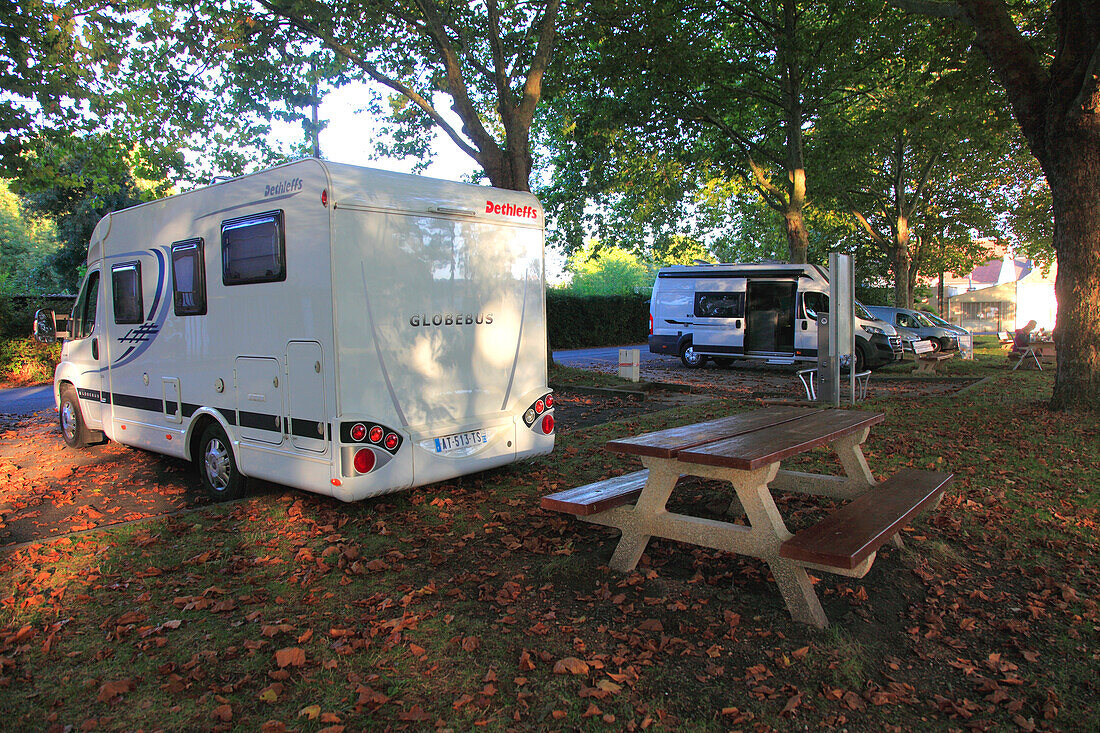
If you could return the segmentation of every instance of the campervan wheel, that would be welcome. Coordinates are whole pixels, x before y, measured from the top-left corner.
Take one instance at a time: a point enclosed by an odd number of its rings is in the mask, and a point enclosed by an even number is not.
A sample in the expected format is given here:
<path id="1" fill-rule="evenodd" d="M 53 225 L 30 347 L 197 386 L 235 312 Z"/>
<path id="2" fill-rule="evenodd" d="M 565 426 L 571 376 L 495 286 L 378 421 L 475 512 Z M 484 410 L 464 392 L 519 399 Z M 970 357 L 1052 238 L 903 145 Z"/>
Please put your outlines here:
<path id="1" fill-rule="evenodd" d="M 682 362 L 684 366 L 692 369 L 702 367 L 705 363 L 707 357 L 695 351 L 692 344 L 687 344 L 682 350 L 680 356 Z"/>

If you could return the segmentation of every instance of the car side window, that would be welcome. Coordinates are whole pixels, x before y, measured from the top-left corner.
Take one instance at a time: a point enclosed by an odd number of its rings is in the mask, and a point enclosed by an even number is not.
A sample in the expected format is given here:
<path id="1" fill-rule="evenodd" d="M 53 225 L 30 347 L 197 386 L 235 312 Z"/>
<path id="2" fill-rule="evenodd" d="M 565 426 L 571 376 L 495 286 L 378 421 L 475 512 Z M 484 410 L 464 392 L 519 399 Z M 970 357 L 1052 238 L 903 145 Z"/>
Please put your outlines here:
<path id="1" fill-rule="evenodd" d="M 701 292 L 696 294 L 694 313 L 695 317 L 726 318 L 739 318 L 744 317 L 744 300 L 745 294 L 741 292 Z"/>
<path id="2" fill-rule="evenodd" d="M 807 292 L 803 294 L 803 306 L 805 318 L 817 321 L 819 313 L 827 314 L 829 306 L 828 301 L 828 295 L 820 292 Z"/>

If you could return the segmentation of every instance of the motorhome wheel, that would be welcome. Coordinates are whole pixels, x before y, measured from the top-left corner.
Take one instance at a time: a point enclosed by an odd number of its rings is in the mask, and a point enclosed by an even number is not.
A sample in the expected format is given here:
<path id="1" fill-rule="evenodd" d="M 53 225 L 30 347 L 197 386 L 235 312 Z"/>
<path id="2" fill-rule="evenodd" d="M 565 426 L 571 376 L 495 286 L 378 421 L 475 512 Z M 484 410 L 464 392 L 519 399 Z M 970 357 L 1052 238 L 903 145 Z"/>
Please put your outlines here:
<path id="1" fill-rule="evenodd" d="M 216 501 L 225 501 L 239 498 L 244 495 L 246 486 L 244 477 L 237 468 L 230 443 L 220 425 L 212 424 L 204 432 L 200 441 L 199 462 L 199 471 L 203 486 L 209 496 Z"/>
<path id="2" fill-rule="evenodd" d="M 61 426 L 65 443 L 74 448 L 84 448 L 88 443 L 88 435 L 83 416 L 79 404 L 77 393 L 71 385 L 62 386 L 59 413 Z"/>
<path id="3" fill-rule="evenodd" d="M 686 344 L 681 353 L 680 357 L 684 366 L 692 369 L 702 367 L 705 363 L 707 357 L 696 352 L 691 344 Z"/>

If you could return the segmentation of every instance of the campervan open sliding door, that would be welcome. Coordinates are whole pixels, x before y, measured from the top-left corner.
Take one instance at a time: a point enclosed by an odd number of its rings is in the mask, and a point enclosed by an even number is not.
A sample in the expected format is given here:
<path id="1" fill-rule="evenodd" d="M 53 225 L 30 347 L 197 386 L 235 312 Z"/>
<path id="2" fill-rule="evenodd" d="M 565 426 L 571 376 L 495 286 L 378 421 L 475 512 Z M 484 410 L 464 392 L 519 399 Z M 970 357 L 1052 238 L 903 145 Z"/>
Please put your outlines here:
<path id="1" fill-rule="evenodd" d="M 796 282 L 786 280 L 750 280 L 747 286 L 745 350 L 747 354 L 791 356 L 794 352 L 794 334 L 796 291 Z"/>

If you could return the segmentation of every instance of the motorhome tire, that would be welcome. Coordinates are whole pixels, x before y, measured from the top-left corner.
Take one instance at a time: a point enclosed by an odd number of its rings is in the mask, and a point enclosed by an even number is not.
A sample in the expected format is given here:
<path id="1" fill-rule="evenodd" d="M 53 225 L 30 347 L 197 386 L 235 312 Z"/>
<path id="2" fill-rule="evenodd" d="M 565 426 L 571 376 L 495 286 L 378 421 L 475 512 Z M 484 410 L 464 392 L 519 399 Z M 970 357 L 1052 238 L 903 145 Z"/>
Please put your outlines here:
<path id="1" fill-rule="evenodd" d="M 61 395 L 59 411 L 60 423 L 65 443 L 72 448 L 82 448 L 88 445 L 89 441 L 88 431 L 80 408 L 79 401 L 75 388 L 70 385 L 66 385 L 61 388 Z"/>
<path id="2" fill-rule="evenodd" d="M 198 459 L 200 477 L 204 488 L 209 497 L 216 501 L 225 501 L 241 498 L 246 491 L 246 478 L 237 468 L 231 444 L 222 428 L 213 422 L 205 429 L 200 440 Z"/>
<path id="3" fill-rule="evenodd" d="M 692 344 L 688 343 L 682 348 L 680 356 L 682 362 L 685 367 L 693 369 L 702 367 L 705 364 L 707 357 L 695 351 Z"/>

